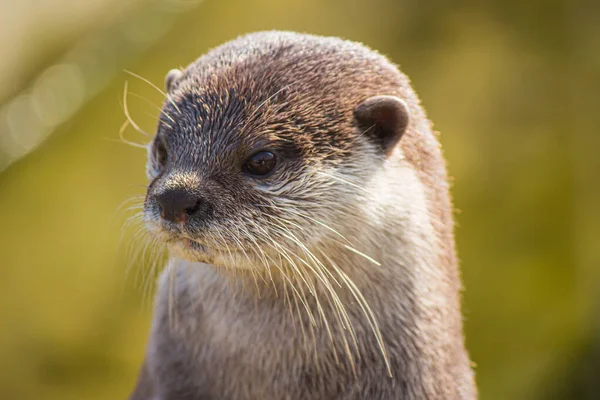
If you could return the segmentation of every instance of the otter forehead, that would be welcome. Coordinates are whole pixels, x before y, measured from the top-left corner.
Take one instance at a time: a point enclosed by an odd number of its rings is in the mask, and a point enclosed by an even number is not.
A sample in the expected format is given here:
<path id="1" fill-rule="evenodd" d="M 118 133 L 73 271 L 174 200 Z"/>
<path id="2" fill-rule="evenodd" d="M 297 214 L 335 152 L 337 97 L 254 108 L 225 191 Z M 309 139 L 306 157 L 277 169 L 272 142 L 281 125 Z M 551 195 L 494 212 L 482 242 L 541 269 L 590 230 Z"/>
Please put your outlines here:
<path id="1" fill-rule="evenodd" d="M 237 149 L 246 153 L 252 149 L 271 145 L 280 146 L 292 152 L 315 158 L 331 158 L 349 151 L 356 135 L 356 130 L 353 124 L 353 111 L 359 103 L 370 96 L 398 91 L 399 73 L 385 58 L 361 45 L 339 39 L 275 32 L 264 32 L 245 36 L 214 49 L 189 66 L 174 84 L 165 103 L 161 127 L 162 133 L 177 146 L 197 159 L 218 161 L 218 157 L 224 157 Z"/>
<path id="2" fill-rule="evenodd" d="M 399 74 L 396 68 L 383 56 L 361 44 L 336 38 L 323 37 L 285 32 L 259 32 L 244 36 L 219 46 L 199 58 L 184 71 L 181 81 L 197 86 L 208 85 L 216 81 L 230 81 L 255 86 L 258 91 L 262 83 L 275 83 L 300 87 L 305 94 L 310 89 L 326 94 L 337 88 L 353 89 L 358 91 L 365 86 L 367 91 L 375 86 L 389 85 Z M 361 83 L 352 88 L 352 83 Z"/>

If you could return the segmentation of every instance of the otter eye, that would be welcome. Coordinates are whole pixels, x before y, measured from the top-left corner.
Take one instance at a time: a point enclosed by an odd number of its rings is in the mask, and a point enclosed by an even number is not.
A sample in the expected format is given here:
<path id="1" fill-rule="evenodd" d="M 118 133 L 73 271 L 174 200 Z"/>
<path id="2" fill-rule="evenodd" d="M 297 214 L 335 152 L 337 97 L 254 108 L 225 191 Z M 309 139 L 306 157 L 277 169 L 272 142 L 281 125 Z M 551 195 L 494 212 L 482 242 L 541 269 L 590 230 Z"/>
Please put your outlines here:
<path id="1" fill-rule="evenodd" d="M 155 148 L 155 154 L 156 160 L 161 167 L 165 165 L 167 161 L 168 157 L 168 155 L 166 147 L 163 142 L 159 140 L 156 145 Z"/>
<path id="2" fill-rule="evenodd" d="M 244 166 L 244 171 L 256 177 L 266 177 L 269 173 L 273 171 L 276 163 L 276 156 L 272 152 L 266 151 L 260 151 L 251 156 L 246 162 Z"/>

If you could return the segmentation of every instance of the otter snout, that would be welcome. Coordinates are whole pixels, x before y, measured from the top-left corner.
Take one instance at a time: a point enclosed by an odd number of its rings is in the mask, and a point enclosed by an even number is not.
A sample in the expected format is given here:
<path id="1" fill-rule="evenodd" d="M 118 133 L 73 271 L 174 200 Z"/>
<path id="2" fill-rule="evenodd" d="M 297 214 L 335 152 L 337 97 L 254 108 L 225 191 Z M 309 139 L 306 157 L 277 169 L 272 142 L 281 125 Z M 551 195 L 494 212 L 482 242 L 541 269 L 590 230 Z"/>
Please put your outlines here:
<path id="1" fill-rule="evenodd" d="M 189 217 L 202 217 L 202 213 L 206 213 L 208 207 L 205 199 L 195 193 L 183 188 L 168 189 L 161 193 L 155 196 L 156 201 L 161 218 L 173 222 L 183 222 Z"/>

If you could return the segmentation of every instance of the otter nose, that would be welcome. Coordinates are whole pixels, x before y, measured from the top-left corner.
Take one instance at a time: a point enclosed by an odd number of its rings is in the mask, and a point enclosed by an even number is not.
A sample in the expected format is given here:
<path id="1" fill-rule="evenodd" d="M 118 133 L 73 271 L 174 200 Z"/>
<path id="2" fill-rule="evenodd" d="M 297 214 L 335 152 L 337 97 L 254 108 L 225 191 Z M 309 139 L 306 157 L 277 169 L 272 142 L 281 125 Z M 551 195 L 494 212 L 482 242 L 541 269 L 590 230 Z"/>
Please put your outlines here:
<path id="1" fill-rule="evenodd" d="M 162 218 L 174 222 L 183 222 L 189 216 L 196 214 L 200 210 L 203 203 L 202 198 L 184 189 L 170 189 L 156 196 L 156 199 Z"/>

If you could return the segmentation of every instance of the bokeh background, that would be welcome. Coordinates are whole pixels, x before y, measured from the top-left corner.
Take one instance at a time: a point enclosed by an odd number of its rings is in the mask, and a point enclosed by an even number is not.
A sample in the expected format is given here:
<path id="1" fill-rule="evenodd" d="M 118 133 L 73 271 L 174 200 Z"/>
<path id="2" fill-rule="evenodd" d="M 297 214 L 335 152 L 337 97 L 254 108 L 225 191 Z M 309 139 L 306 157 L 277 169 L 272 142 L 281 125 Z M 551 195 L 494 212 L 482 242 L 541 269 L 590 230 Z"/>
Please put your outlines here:
<path id="1" fill-rule="evenodd" d="M 124 120 L 123 91 L 126 80 L 130 89 L 129 110 L 142 129 L 152 133 L 162 96 L 147 84 L 123 71 L 130 70 L 161 86 L 167 70 L 186 65 L 212 47 L 249 31 L 283 29 L 339 36 L 363 42 L 389 56 L 409 75 L 441 137 L 454 185 L 459 255 L 462 261 L 467 344 L 476 366 L 482 400 L 600 399 L 600 2 L 579 0 L 458 0 L 454 1 L 332 0 L 85 0 L 5 0 L 0 7 L 0 400 L 54 399 L 126 399 L 143 357 L 152 309 L 142 277 L 149 257 L 135 255 L 134 228 L 123 228 L 125 218 L 134 212 L 124 200 L 143 194 L 145 150 L 122 144 L 118 132 Z M 145 144 L 149 139 L 130 128 L 124 132 L 128 140 Z M 129 263 L 135 273 L 125 274 Z"/>

